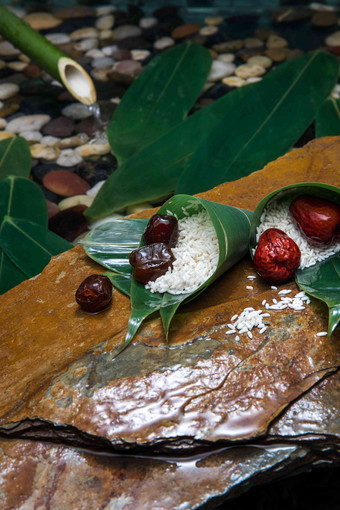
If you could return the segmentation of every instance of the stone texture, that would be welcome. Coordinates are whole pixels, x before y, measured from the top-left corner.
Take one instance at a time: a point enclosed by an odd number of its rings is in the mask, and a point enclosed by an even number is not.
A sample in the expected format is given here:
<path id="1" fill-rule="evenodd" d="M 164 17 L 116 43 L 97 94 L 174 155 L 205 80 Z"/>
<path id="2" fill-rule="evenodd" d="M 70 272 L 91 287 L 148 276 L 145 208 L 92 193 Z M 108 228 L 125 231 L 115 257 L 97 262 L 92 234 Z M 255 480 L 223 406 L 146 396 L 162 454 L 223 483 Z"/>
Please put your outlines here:
<path id="1" fill-rule="evenodd" d="M 140 28 L 134 25 L 121 25 L 113 30 L 112 32 L 112 36 L 114 40 L 119 41 L 126 38 L 131 37 L 136 37 L 140 36 L 142 32 Z"/>
<path id="2" fill-rule="evenodd" d="M 18 117 L 13 120 L 9 121 L 7 125 L 7 130 L 13 132 L 11 133 L 19 134 L 22 132 L 29 130 L 40 130 L 45 124 L 51 120 L 50 115 L 38 114 L 36 115 L 29 115 Z"/>
<path id="3" fill-rule="evenodd" d="M 80 195 L 86 193 L 90 187 L 86 182 L 76 174 L 70 171 L 64 170 L 55 170 L 48 173 L 43 179 L 43 185 L 49 190 L 57 194 L 65 197 L 69 197 L 75 195 Z"/>
<path id="4" fill-rule="evenodd" d="M 52 136 L 57 137 L 68 137 L 72 135 L 74 128 L 74 124 L 73 120 L 67 117 L 58 117 L 47 123 L 43 128 L 43 134 Z"/>
<path id="5" fill-rule="evenodd" d="M 33 29 L 38 30 L 45 30 L 57 27 L 63 22 L 52 14 L 45 12 L 35 12 L 24 16 L 23 20 L 33 28 Z"/>
<path id="6" fill-rule="evenodd" d="M 203 26 L 199 23 L 187 23 L 176 27 L 172 32 L 170 36 L 176 40 L 183 39 L 187 37 L 191 36 L 199 32 L 202 27 Z"/>
<path id="7" fill-rule="evenodd" d="M 86 231 L 88 227 L 88 223 L 83 213 L 86 210 L 87 206 L 82 204 L 78 204 L 63 210 L 54 215 L 49 219 L 48 226 L 49 230 L 53 232 L 66 240 L 71 242 Z"/>
<path id="8" fill-rule="evenodd" d="M 125 448 L 136 442 L 157 447 L 159 440 L 164 441 L 163 446 L 192 448 L 192 439 L 219 440 L 253 439 L 264 435 L 274 418 L 291 402 L 336 368 L 340 364 L 339 330 L 329 339 L 315 340 L 315 332 L 325 330 L 327 322 L 327 309 L 319 302 L 313 302 L 302 314 L 287 310 L 271 316 L 269 337 L 253 334 L 253 339 L 238 344 L 226 336 L 224 327 L 233 314 L 248 306 L 260 307 L 263 299 L 272 299 L 275 295 L 266 283 L 257 278 L 252 284 L 254 288 L 251 298 L 246 290 L 247 276 L 255 271 L 247 257 L 221 278 L 200 297 L 182 308 L 175 317 L 170 332 L 171 351 L 165 347 L 160 320 L 156 318 L 145 323 L 133 343 L 112 364 L 112 357 L 124 339 L 129 311 L 129 300 L 115 290 L 112 307 L 101 314 L 89 316 L 79 311 L 74 301 L 74 292 L 86 275 L 103 270 L 84 255 L 81 248 L 77 248 L 53 259 L 47 268 L 34 280 L 27 281 L 1 297 L 0 315 L 7 326 L 1 333 L 0 351 L 6 352 L 6 371 L 0 382 L 3 397 L 0 406 L 1 428 L 9 433 L 14 423 L 21 422 L 16 434 L 35 434 L 34 428 L 44 426 L 44 437 L 54 437 L 64 429 L 70 439 L 89 445 L 91 440 L 84 432 L 96 437 L 97 444 L 107 445 L 107 438 L 118 448 Z M 201 195 L 207 199 L 251 209 L 269 192 L 289 183 L 314 181 L 328 182 L 339 186 L 339 176 L 333 172 L 340 164 L 339 136 L 314 140 L 304 148 L 295 150 L 248 177 L 222 185 Z M 44 355 L 33 371 L 27 369 L 43 350 Z M 290 282 L 285 288 L 296 290 L 295 282 Z M 52 423 L 67 426 L 62 429 L 53 428 Z M 153 210 L 140 213 L 144 217 L 150 216 Z M 21 307 L 16 307 L 20 296 Z M 45 343 L 48 330 L 49 342 Z"/>
<path id="9" fill-rule="evenodd" d="M 0 100 L 5 100 L 12 97 L 19 92 L 19 88 L 18 84 L 6 82 L 8 83 L 4 83 L 0 84 Z"/>

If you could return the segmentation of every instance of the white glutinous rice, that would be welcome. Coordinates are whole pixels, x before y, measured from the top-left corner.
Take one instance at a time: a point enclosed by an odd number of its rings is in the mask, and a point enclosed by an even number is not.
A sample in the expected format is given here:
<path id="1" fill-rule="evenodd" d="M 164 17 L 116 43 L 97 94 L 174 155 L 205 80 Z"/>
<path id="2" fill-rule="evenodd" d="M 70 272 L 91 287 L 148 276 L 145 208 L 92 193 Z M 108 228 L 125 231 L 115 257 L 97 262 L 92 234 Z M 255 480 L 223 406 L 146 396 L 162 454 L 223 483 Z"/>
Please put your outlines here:
<path id="1" fill-rule="evenodd" d="M 194 291 L 200 287 L 215 271 L 218 263 L 219 253 L 218 239 L 211 219 L 206 211 L 201 211 L 200 213 L 183 218 L 178 221 L 178 241 L 176 245 L 172 250 L 175 257 L 172 268 L 169 268 L 167 272 L 154 281 L 148 283 L 145 288 L 153 292 L 176 294 L 189 293 Z"/>
<path id="2" fill-rule="evenodd" d="M 264 231 L 270 228 L 276 228 L 285 232 L 298 246 L 301 252 L 301 258 L 299 268 L 303 269 L 324 260 L 340 251 L 340 241 L 327 246 L 317 246 L 308 242 L 306 238 L 301 234 L 298 228 L 295 224 L 294 220 L 290 212 L 289 207 L 291 200 L 284 199 L 275 201 L 265 208 L 260 220 L 260 224 L 257 229 L 257 242 Z"/>

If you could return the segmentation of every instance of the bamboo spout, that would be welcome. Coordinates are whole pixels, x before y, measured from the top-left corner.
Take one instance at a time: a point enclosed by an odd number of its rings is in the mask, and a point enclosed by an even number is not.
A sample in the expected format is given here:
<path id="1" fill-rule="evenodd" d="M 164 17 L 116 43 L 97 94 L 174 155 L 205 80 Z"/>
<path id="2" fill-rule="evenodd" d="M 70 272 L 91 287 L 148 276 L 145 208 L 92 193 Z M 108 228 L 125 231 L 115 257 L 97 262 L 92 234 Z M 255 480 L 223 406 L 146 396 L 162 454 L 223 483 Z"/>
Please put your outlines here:
<path id="1" fill-rule="evenodd" d="M 44 37 L 11 12 L 0 3 L 0 34 L 15 46 L 30 57 L 65 86 L 68 91 L 79 101 L 87 105 L 95 104 L 96 100 L 96 91 L 92 79 L 84 69 L 75 61 L 65 54 Z"/>

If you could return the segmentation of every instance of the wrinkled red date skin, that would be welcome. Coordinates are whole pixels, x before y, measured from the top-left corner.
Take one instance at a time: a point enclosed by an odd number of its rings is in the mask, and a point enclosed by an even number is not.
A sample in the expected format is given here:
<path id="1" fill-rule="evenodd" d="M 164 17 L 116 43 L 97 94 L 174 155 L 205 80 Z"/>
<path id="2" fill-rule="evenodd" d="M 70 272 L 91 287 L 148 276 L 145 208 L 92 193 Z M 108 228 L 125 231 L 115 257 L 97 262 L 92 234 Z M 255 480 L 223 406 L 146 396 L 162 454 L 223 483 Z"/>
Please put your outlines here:
<path id="1" fill-rule="evenodd" d="M 333 202 L 313 196 L 307 195 L 301 195 L 293 200 L 290 206 L 290 211 L 302 233 L 306 236 L 309 241 L 318 244 L 331 244 L 335 239 L 339 230 L 340 224 L 340 206 Z"/>
<path id="2" fill-rule="evenodd" d="M 171 268 L 175 258 L 171 250 L 167 244 L 163 243 L 155 243 L 150 245 L 144 246 L 135 250 L 130 253 L 129 260 L 130 264 L 134 267 L 134 275 L 137 281 L 143 284 L 156 280 L 157 278 L 165 273 L 170 266 Z"/>
<path id="3" fill-rule="evenodd" d="M 112 285 L 110 280 L 106 275 L 93 274 L 88 277 L 81 283 L 76 292 L 76 301 L 82 309 L 90 313 L 95 313 L 101 311 L 107 307 L 111 301 L 112 297 Z"/>
<path id="4" fill-rule="evenodd" d="M 269 282 L 280 283 L 288 280 L 293 277 L 296 270 L 299 264 L 301 256 L 300 249 L 292 239 L 281 230 L 272 228 L 266 230 L 260 237 L 253 259 L 254 265 L 259 275 Z"/>
<path id="5" fill-rule="evenodd" d="M 144 243 L 148 245 L 156 243 L 163 243 L 167 244 L 171 247 L 174 247 L 176 245 L 178 237 L 178 223 L 177 219 L 173 216 L 167 215 L 156 214 L 151 217 L 144 233 Z"/>

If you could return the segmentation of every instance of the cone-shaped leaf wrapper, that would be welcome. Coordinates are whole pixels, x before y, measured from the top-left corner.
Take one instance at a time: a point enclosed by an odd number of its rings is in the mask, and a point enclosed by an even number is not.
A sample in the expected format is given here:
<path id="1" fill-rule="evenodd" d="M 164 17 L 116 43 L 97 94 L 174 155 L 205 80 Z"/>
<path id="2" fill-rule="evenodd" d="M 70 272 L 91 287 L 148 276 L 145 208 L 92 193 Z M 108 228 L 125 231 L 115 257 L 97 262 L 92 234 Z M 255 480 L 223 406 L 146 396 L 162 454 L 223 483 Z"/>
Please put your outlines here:
<path id="1" fill-rule="evenodd" d="M 295 280 L 300 289 L 312 296 L 325 302 L 329 308 L 329 314 L 328 335 L 330 336 L 340 321 L 340 251 L 337 252 L 321 262 L 317 262 L 310 266 L 303 269 L 298 269 L 295 273 Z M 250 251 L 252 258 L 257 244 L 256 237 L 257 228 L 260 224 L 262 215 L 265 209 L 278 200 L 285 199 L 292 201 L 297 197 L 301 195 L 310 195 L 327 200 L 340 205 L 340 188 L 321 183 L 299 183 L 281 188 L 266 196 L 257 206 L 254 212 L 251 228 L 250 239 Z M 293 216 L 291 221 L 294 222 Z"/>
<path id="2" fill-rule="evenodd" d="M 151 292 L 147 289 L 132 276 L 132 267 L 129 263 L 129 255 L 132 250 L 143 245 L 142 235 L 149 220 L 136 220 L 132 219 L 118 220 L 100 226 L 91 231 L 82 242 L 87 254 L 92 258 L 114 272 L 106 273 L 117 288 L 131 297 L 131 313 L 126 337 L 122 350 L 130 343 L 144 319 L 159 309 L 165 333 L 167 339 L 170 323 L 177 309 L 182 303 L 193 299 L 206 289 L 213 281 L 243 257 L 247 253 L 252 212 L 212 202 L 188 195 L 177 195 L 168 200 L 159 210 L 159 214 L 171 214 L 176 216 L 178 220 L 195 215 L 204 210 L 208 213 L 214 227 L 218 239 L 219 253 L 217 267 L 214 273 L 194 291 L 189 293 L 177 294 Z"/>

